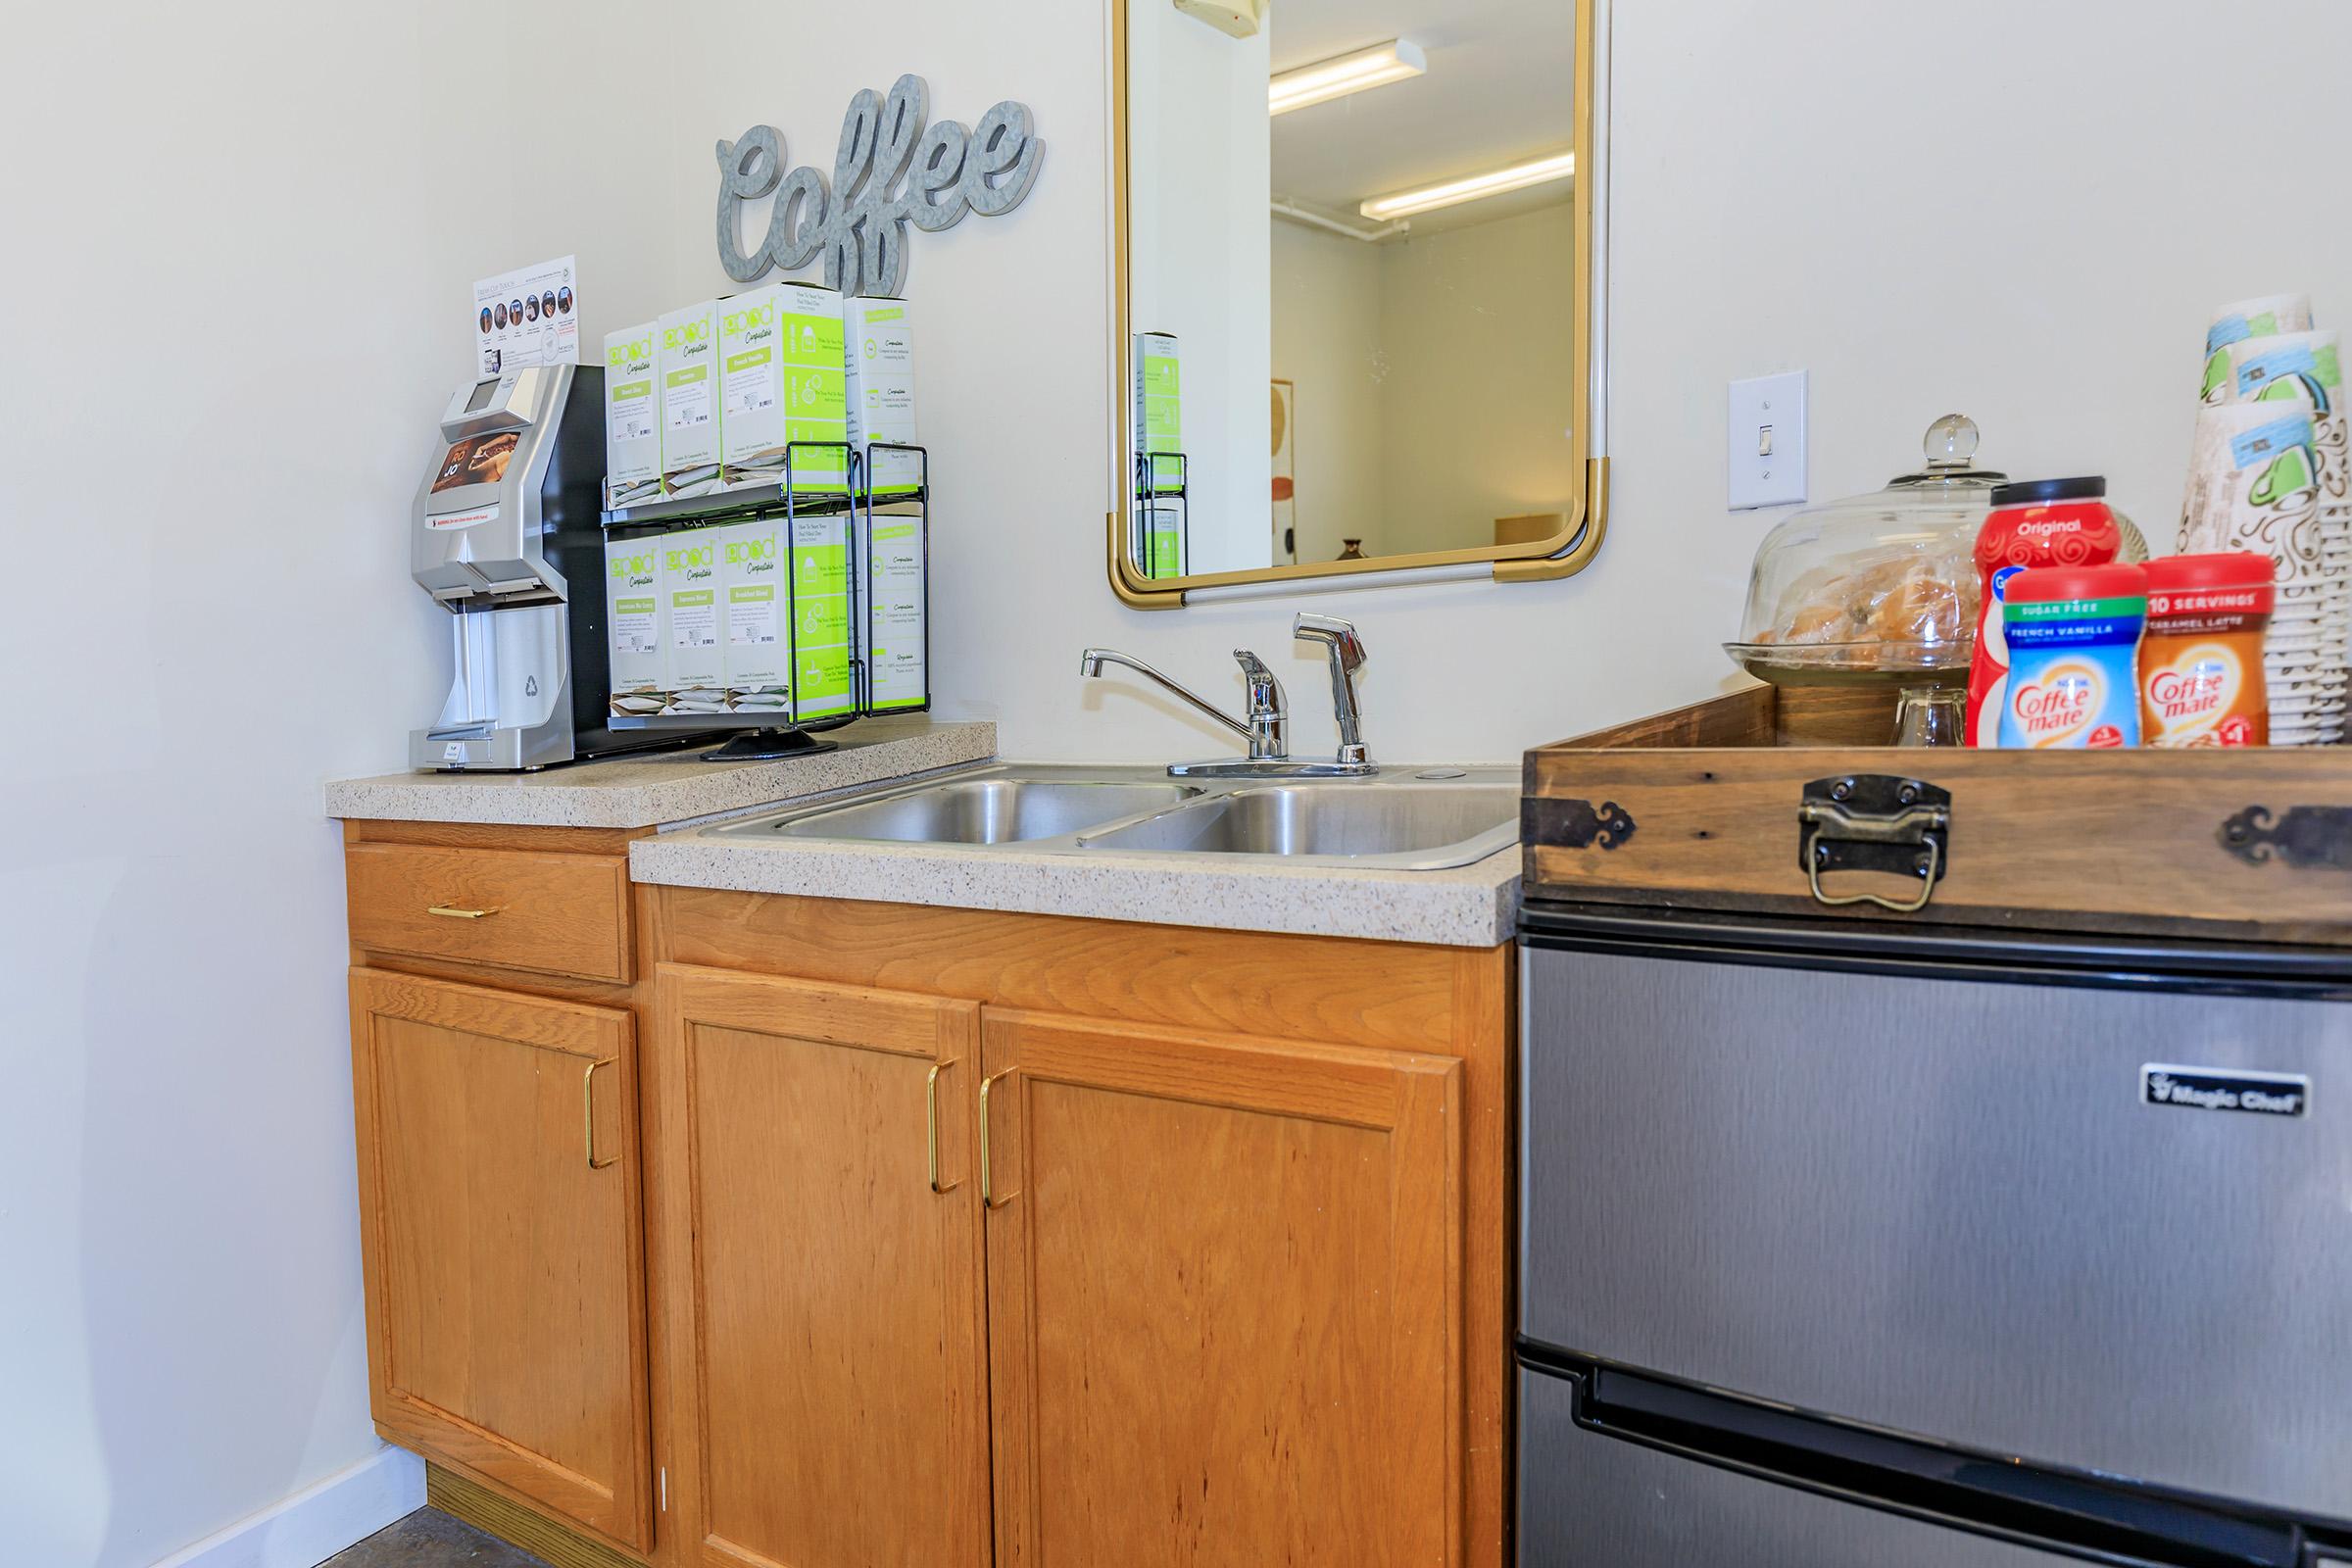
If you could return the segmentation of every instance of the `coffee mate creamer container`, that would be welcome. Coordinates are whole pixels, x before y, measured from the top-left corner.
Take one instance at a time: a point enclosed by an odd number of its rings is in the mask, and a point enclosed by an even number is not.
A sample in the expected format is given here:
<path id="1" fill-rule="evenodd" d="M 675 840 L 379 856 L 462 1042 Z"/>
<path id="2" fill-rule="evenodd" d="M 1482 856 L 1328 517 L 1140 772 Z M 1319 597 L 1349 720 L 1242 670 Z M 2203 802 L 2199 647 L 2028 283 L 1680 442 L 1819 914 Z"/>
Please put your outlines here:
<path id="1" fill-rule="evenodd" d="M 2147 574 L 2139 565 L 2114 564 L 2100 566 L 2026 568 L 2005 583 L 2003 624 L 2010 665 L 1999 720 L 1999 746 L 2018 749 L 2115 748 L 2139 745 L 2140 721 L 2136 654 L 2147 604 Z"/>
<path id="2" fill-rule="evenodd" d="M 2010 662 L 2004 636 L 2003 605 L 2006 584 L 2020 571 L 2038 567 L 2098 565 L 2115 562 L 2123 554 L 2124 538 L 2119 521 L 2104 500 L 2104 478 L 2088 476 L 2010 483 L 1994 486 L 1990 498 L 1992 510 L 1978 533 L 1975 555 L 1980 589 L 1979 617 L 1964 721 L 1964 744 L 1986 747 L 2001 746 L 1999 714 L 2005 701 Z"/>
<path id="3" fill-rule="evenodd" d="M 2147 564 L 2147 617 L 2137 662 L 2143 745 L 2166 748 L 2267 746 L 2268 707 L 2263 649 L 2275 599 L 2274 563 L 2266 554 L 2234 552 L 2161 558 Z"/>

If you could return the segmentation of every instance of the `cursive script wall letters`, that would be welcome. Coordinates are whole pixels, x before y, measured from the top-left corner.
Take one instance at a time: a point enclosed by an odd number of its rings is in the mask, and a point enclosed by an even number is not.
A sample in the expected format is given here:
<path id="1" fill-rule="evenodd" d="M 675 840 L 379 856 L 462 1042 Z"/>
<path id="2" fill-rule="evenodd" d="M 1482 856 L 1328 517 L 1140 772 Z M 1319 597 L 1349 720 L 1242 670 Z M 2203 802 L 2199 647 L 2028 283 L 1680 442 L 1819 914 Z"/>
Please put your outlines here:
<path id="1" fill-rule="evenodd" d="M 885 98 L 868 88 L 855 94 L 845 116 L 830 185 L 816 169 L 805 166 L 786 171 L 783 137 L 772 125 L 754 125 L 736 140 L 714 146 L 720 176 L 716 208 L 716 240 L 719 259 L 729 277 L 748 284 L 771 269 L 804 268 L 823 256 L 823 282 L 847 295 L 898 296 L 905 282 L 907 223 L 927 232 L 947 229 L 970 211 L 990 218 L 1009 212 L 1025 198 L 1035 181 L 1044 147 L 1026 105 L 1008 100 L 992 106 L 972 129 L 949 120 L 926 125 L 928 88 L 920 76 L 901 76 Z M 754 250 L 742 249 L 740 208 L 774 194 L 766 234 Z"/>

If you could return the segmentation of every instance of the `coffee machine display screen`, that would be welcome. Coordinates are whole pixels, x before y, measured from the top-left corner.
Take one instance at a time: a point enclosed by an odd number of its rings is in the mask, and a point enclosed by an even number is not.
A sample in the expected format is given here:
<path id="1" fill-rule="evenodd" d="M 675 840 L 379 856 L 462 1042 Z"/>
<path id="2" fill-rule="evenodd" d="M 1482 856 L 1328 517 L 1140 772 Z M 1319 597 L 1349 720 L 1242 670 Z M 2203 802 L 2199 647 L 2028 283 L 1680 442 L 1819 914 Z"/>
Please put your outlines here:
<path id="1" fill-rule="evenodd" d="M 463 411 L 467 414 L 478 413 L 487 407 L 499 385 L 499 380 L 494 377 L 478 382 Z"/>
<path id="2" fill-rule="evenodd" d="M 472 485 L 495 484 L 502 479 L 520 440 L 518 432 L 506 430 L 462 439 L 449 445 L 429 491 L 434 494 Z M 485 382 L 484 387 L 495 388 L 496 382 Z M 477 389 L 477 400 L 485 395 Z"/>

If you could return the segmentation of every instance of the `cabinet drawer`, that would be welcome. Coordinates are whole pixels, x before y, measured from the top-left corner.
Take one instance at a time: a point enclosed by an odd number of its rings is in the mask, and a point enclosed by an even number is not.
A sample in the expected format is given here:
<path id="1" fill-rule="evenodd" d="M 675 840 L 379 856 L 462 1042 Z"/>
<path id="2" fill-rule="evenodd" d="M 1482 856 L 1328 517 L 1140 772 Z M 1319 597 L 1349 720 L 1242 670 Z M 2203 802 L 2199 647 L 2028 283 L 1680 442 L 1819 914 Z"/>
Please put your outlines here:
<path id="1" fill-rule="evenodd" d="M 358 948 L 627 983 L 631 976 L 626 859 L 618 857 L 399 844 L 358 844 L 346 851 L 350 936 Z"/>

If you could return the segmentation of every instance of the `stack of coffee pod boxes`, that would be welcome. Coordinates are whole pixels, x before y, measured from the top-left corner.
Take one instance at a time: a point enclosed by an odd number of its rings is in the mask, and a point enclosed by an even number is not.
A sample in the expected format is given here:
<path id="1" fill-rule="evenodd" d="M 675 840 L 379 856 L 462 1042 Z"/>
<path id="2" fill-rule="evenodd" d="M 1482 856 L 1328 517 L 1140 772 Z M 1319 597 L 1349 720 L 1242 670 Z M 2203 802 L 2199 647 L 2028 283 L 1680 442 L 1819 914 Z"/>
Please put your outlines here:
<path id="1" fill-rule="evenodd" d="M 607 510 L 707 498 L 651 535 L 630 521 L 626 536 L 606 540 L 613 716 L 748 716 L 781 725 L 888 710 L 927 708 L 927 466 L 917 446 L 911 311 L 906 300 L 843 296 L 813 283 L 780 282 L 685 308 L 607 336 Z M 783 483 L 803 514 L 776 515 L 774 491 Z M 853 626 L 853 605 L 869 605 L 865 625 Z M 852 594 L 851 571 L 862 566 L 867 579 Z"/>
<path id="2" fill-rule="evenodd" d="M 2224 307 L 2209 328 L 2200 410 L 2178 544 L 2180 553 L 2254 551 L 2274 562 L 2278 597 L 2264 651 L 2273 745 L 2339 744 L 2344 737 L 2347 691 L 2347 632 L 2352 629 L 2352 431 L 2348 431 L 2337 332 L 2313 330 L 2308 296 L 2279 294 Z"/>

